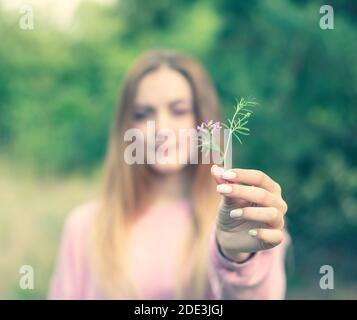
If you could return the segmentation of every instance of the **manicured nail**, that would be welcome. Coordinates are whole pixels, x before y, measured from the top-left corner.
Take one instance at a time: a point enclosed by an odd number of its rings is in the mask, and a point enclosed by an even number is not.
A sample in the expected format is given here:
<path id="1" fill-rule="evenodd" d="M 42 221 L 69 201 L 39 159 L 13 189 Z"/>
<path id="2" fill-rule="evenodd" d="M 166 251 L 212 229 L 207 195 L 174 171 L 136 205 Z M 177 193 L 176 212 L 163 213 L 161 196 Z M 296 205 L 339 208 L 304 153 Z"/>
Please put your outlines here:
<path id="1" fill-rule="evenodd" d="M 242 216 L 243 214 L 243 210 L 241 209 L 235 209 L 230 212 L 230 217 L 233 218 L 237 218 Z"/>
<path id="2" fill-rule="evenodd" d="M 223 168 L 220 167 L 216 165 L 214 169 L 214 175 L 219 176 L 221 176 L 224 171 Z"/>
<path id="3" fill-rule="evenodd" d="M 252 229 L 250 231 L 249 229 L 249 233 L 248 231 L 249 235 L 250 235 L 254 237 L 257 236 L 258 232 L 256 231 L 258 230 Z"/>
<path id="4" fill-rule="evenodd" d="M 233 171 L 226 171 L 222 174 L 222 178 L 227 179 L 234 179 L 236 177 L 236 173 Z"/>
<path id="5" fill-rule="evenodd" d="M 217 187 L 217 192 L 223 193 L 227 194 L 225 193 L 229 193 L 232 192 L 232 187 L 230 185 L 226 185 L 223 184 L 219 185 Z"/>

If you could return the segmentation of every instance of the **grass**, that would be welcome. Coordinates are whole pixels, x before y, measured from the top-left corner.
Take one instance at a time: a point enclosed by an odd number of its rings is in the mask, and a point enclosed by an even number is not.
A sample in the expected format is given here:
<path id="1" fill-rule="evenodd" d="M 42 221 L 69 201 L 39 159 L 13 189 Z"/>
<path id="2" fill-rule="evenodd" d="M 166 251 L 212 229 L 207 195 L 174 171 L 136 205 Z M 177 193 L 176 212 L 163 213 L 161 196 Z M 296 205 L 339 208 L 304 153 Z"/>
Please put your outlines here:
<path id="1" fill-rule="evenodd" d="M 89 177 L 78 175 L 61 178 L 37 178 L 31 174 L 16 171 L 7 161 L 0 161 L 0 250 L 1 254 L 0 269 L 0 299 L 41 299 L 46 297 L 49 281 L 55 261 L 61 234 L 63 223 L 70 210 L 76 206 L 96 196 L 98 192 L 98 180 L 95 176 Z M 20 274 L 19 272 L 21 265 L 31 265 L 34 269 L 34 290 L 22 290 L 19 286 Z"/>

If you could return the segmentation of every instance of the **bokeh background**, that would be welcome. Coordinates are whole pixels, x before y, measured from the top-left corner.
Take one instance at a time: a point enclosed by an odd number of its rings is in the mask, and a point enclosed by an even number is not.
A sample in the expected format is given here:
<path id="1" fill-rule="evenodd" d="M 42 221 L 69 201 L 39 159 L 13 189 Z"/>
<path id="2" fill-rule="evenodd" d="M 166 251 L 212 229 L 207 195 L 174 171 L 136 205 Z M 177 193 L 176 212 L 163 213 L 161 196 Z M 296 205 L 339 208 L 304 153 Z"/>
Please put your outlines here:
<path id="1" fill-rule="evenodd" d="M 319 27 L 320 7 L 326 1 L 280 0 L 271 1 L 203 0 L 150 1 L 130 0 L 82 1 L 78 0 L 28 1 L 0 0 L 0 299 L 45 299 L 49 280 L 55 260 L 64 219 L 72 208 L 98 194 L 108 133 L 123 76 L 137 55 L 147 49 L 160 47 L 180 49 L 196 57 L 210 72 L 220 95 L 224 115 L 229 114 L 236 97 L 255 97 L 260 104 L 251 122 L 252 135 L 241 145 L 234 146 L 236 167 L 259 168 L 273 177 L 282 185 L 284 197 L 289 204 L 288 227 L 294 243 L 287 256 L 288 287 L 287 298 L 357 299 L 357 123 L 356 119 L 357 69 L 356 54 L 357 50 L 356 1 L 329 0 L 334 9 L 334 30 L 323 30 Z M 35 290 L 19 289 L 19 269 L 24 264 L 33 265 L 35 272 Z M 20 8 L 24 3 L 34 5 L 34 30 L 19 29 Z M 334 268 L 334 290 L 320 290 L 320 267 L 327 264 Z"/>

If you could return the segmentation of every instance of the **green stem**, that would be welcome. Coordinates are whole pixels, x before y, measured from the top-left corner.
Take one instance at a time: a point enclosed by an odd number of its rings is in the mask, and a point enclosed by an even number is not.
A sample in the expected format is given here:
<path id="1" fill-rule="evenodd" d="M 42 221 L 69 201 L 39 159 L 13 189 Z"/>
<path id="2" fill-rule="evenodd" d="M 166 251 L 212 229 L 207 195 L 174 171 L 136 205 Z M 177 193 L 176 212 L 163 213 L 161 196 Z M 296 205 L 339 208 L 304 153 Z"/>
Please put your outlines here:
<path id="1" fill-rule="evenodd" d="M 227 141 L 223 158 L 223 163 L 225 171 L 226 170 L 228 169 L 226 165 L 226 158 L 228 149 L 232 135 L 233 130 L 232 125 L 234 124 L 235 120 L 235 118 L 240 110 L 239 105 L 238 105 L 236 109 L 231 122 L 230 121 L 229 135 Z"/>

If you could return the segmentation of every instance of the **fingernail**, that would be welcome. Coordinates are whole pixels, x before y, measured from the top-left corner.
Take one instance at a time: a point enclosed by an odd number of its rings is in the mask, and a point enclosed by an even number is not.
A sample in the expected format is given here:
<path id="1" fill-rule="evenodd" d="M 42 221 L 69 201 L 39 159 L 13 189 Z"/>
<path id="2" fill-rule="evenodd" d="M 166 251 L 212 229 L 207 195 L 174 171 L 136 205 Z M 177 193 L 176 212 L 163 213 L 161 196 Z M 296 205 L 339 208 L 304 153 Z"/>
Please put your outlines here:
<path id="1" fill-rule="evenodd" d="M 226 185 L 223 184 L 219 185 L 217 187 L 217 192 L 224 193 L 228 193 L 232 192 L 232 187 L 230 185 Z"/>
<path id="2" fill-rule="evenodd" d="M 241 209 L 235 209 L 230 212 L 230 217 L 233 218 L 237 218 L 242 216 L 243 214 L 243 210 Z"/>
<path id="3" fill-rule="evenodd" d="M 219 176 L 221 176 L 224 171 L 223 168 L 219 167 L 220 166 L 215 166 L 214 171 L 214 175 Z"/>
<path id="4" fill-rule="evenodd" d="M 222 174 L 222 178 L 227 179 L 234 179 L 236 177 L 236 173 L 233 171 L 226 171 Z"/>
<path id="5" fill-rule="evenodd" d="M 249 229 L 249 233 L 248 231 L 249 235 L 250 235 L 254 237 L 257 236 L 258 232 L 256 231 L 258 230 L 252 229 L 250 231 Z"/>

